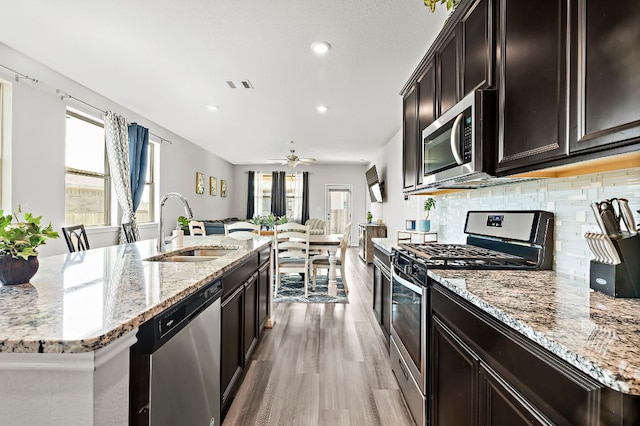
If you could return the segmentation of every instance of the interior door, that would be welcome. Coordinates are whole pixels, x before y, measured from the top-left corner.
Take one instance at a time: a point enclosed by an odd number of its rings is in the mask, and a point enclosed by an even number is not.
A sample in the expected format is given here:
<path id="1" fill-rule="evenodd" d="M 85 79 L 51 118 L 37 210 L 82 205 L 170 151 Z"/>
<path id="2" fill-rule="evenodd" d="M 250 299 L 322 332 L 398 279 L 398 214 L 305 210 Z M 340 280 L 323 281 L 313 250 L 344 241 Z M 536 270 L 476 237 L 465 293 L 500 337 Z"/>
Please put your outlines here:
<path id="1" fill-rule="evenodd" d="M 328 184 L 326 188 L 325 215 L 328 226 L 328 232 L 331 234 L 341 234 L 343 233 L 347 223 L 351 222 L 352 185 L 346 184 Z"/>

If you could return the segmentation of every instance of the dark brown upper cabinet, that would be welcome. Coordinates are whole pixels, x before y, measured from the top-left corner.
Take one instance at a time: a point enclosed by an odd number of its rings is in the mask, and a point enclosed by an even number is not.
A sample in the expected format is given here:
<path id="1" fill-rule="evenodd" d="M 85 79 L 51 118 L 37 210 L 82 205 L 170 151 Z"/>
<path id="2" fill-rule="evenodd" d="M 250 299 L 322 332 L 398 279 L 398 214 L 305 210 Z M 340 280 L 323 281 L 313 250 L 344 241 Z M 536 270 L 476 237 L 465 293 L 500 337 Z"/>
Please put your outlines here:
<path id="1" fill-rule="evenodd" d="M 463 98 L 475 89 L 487 88 L 494 86 L 493 72 L 494 56 L 494 7 L 494 0 L 478 0 L 473 2 L 470 8 L 463 16 L 459 25 L 459 33 L 461 55 L 460 56 L 462 73 L 461 78 L 461 90 Z"/>
<path id="2" fill-rule="evenodd" d="M 571 54 L 571 75 L 574 79 L 573 84 L 571 124 L 571 152 L 622 145 L 638 140 L 640 134 L 640 2 L 636 1 L 619 2 L 614 5 L 608 2 L 589 1 L 575 1 L 577 16 L 573 18 Z"/>
<path id="3" fill-rule="evenodd" d="M 458 69 L 458 55 L 456 31 L 452 31 L 442 45 L 436 52 L 437 74 L 437 96 L 436 100 L 438 116 L 440 116 L 457 103 L 459 99 L 458 82 L 459 78 Z"/>
<path id="4" fill-rule="evenodd" d="M 423 153 L 422 142 L 422 133 L 425 128 L 432 124 L 436 117 L 435 112 L 435 71 L 432 60 L 430 61 L 424 73 L 418 81 L 418 138 L 416 159 L 417 161 L 417 184 L 420 185 L 423 181 L 423 162 L 422 157 Z"/>
<path id="5" fill-rule="evenodd" d="M 418 98 L 416 85 L 415 84 L 404 97 L 403 102 L 404 109 L 403 114 L 403 189 L 408 190 L 415 188 L 417 180 L 417 162 L 416 155 L 418 152 L 418 107 L 417 100 Z"/>
<path id="6" fill-rule="evenodd" d="M 498 141 L 498 171 L 501 172 L 543 163 L 549 160 L 568 156 L 567 123 L 568 119 L 567 104 L 568 92 L 567 77 L 567 1 L 547 0 L 536 2 L 519 2 L 499 0 L 497 57 L 499 102 L 498 115 L 499 124 Z"/>

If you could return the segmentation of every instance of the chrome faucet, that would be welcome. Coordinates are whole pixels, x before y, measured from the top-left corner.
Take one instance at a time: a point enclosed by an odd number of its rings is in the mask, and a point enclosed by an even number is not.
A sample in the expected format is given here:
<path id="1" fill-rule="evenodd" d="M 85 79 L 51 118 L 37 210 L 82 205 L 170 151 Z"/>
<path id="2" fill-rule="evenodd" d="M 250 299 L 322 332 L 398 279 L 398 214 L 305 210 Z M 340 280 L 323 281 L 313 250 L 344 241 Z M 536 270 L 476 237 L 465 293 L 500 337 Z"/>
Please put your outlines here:
<path id="1" fill-rule="evenodd" d="M 181 200 L 183 204 L 185 211 L 187 219 L 192 219 L 193 215 L 192 211 L 187 201 L 182 194 L 174 192 L 170 192 L 163 196 L 160 202 L 160 214 L 158 231 L 157 246 L 157 252 L 164 252 L 166 248 L 166 243 L 170 241 L 165 241 L 164 237 L 163 226 L 163 207 L 167 200 L 171 197 L 175 197 Z"/>

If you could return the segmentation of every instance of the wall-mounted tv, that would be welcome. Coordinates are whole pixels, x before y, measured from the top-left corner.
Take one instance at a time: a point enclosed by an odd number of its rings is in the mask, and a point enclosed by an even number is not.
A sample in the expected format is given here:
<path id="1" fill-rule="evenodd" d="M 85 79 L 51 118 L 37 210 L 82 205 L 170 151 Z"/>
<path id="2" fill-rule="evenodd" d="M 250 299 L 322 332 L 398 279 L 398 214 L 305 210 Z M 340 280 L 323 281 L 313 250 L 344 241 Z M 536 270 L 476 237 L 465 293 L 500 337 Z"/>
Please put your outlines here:
<path id="1" fill-rule="evenodd" d="M 379 181 L 377 171 L 375 165 L 366 171 L 366 178 L 370 196 L 372 202 L 383 202 L 384 188 L 383 182 Z"/>

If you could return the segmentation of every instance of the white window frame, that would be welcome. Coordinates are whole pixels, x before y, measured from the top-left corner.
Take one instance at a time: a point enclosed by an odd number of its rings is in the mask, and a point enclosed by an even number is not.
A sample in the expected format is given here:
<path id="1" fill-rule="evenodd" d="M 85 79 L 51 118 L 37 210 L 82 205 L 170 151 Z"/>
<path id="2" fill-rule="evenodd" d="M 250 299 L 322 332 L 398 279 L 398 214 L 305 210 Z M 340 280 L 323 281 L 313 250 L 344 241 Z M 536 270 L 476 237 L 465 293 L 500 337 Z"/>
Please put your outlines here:
<path id="1" fill-rule="evenodd" d="M 104 142 L 103 147 L 105 151 L 105 173 L 100 173 L 84 170 L 71 168 L 66 166 L 66 155 L 65 158 L 65 181 L 67 174 L 82 176 L 104 178 L 104 211 L 103 215 L 104 223 L 98 224 L 84 224 L 89 227 L 111 226 L 112 211 L 111 198 L 112 187 L 108 161 L 106 150 L 106 144 Z M 91 124 L 98 126 L 104 130 L 104 123 L 99 120 L 72 109 L 67 108 L 65 119 L 69 116 L 75 119 L 79 119 Z M 67 211 L 67 206 L 65 202 L 65 218 Z M 65 223 L 65 225 L 76 225 L 74 224 L 69 224 Z M 66 191 L 66 183 L 65 185 L 65 193 Z"/>

